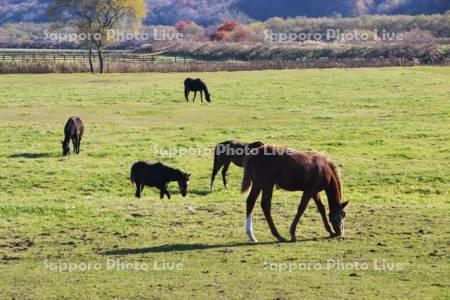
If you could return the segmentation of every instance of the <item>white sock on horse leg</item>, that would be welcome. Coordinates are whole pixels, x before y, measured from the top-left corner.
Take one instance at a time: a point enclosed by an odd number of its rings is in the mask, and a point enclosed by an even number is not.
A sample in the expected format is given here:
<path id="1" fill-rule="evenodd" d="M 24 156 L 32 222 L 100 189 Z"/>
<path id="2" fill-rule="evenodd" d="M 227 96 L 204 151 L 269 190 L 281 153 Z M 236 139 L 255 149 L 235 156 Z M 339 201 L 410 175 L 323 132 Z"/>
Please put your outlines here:
<path id="1" fill-rule="evenodd" d="M 257 242 L 257 241 L 254 235 L 252 225 L 252 217 L 250 216 L 248 216 L 246 220 L 246 232 L 249 237 L 251 242 Z"/>

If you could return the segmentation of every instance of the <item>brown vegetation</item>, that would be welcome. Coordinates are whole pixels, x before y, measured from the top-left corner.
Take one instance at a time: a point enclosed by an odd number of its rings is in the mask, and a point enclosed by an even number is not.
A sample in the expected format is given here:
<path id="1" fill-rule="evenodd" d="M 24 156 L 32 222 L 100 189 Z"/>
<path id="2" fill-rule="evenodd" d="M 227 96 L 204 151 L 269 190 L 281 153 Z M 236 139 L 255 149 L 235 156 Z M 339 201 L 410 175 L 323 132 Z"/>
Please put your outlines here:
<path id="1" fill-rule="evenodd" d="M 193 61 L 167 62 L 159 61 L 154 63 L 134 62 L 106 62 L 106 72 L 113 73 L 159 72 L 163 73 L 174 72 L 207 72 L 230 71 L 274 70 L 310 68 L 349 68 L 372 67 L 407 66 L 413 66 L 421 63 L 417 60 L 409 60 L 400 58 L 372 59 L 357 59 L 324 59 L 305 61 L 258 60 L 245 62 L 243 61 L 223 61 L 219 62 Z M 0 74 L 27 73 L 78 73 L 89 72 L 89 66 L 87 61 L 68 62 L 58 61 L 10 61 L 0 62 Z M 450 61 L 447 61 L 442 64 L 450 65 Z"/>
<path id="2" fill-rule="evenodd" d="M 423 64 L 439 64 L 444 63 L 450 59 L 450 47 L 444 45 L 442 46 L 433 43 L 427 44 L 414 44 L 410 43 L 394 44 L 386 44 L 382 43 L 378 44 L 357 45 L 337 44 L 323 44 L 315 46 L 309 46 L 294 44 L 279 45 L 267 44 L 254 44 L 254 45 L 235 43 L 201 43 L 197 44 L 183 44 L 175 48 L 169 49 L 169 54 L 174 55 L 191 57 L 204 60 L 239 60 L 243 61 L 264 60 L 295 61 L 309 62 L 319 60 L 339 61 L 348 60 L 392 60 L 399 59 L 407 61 L 417 61 Z"/>

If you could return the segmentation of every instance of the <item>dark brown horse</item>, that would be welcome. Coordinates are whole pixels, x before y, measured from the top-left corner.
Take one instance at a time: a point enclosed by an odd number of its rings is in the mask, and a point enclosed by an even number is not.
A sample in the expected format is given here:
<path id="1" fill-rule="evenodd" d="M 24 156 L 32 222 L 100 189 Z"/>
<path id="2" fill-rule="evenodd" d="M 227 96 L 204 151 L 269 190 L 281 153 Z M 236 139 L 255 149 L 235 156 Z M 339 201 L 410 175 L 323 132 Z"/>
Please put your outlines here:
<path id="1" fill-rule="evenodd" d="M 205 93 L 205 97 L 207 102 L 211 102 L 211 96 L 206 85 L 201 79 L 197 79 L 187 78 L 184 83 L 185 89 L 185 98 L 186 102 L 189 102 L 189 94 L 192 90 L 194 93 L 194 97 L 193 102 L 195 102 L 197 92 L 200 92 L 201 100 L 202 103 L 203 101 L 203 93 Z"/>
<path id="2" fill-rule="evenodd" d="M 63 156 L 66 156 L 70 154 L 70 148 L 69 144 L 70 140 L 72 140 L 74 151 L 74 153 L 79 154 L 80 150 L 80 146 L 82 137 L 84 133 L 84 125 L 82 121 L 79 117 L 71 117 L 67 122 L 64 129 L 65 136 L 64 141 L 62 141 Z"/>
<path id="3" fill-rule="evenodd" d="M 286 241 L 278 232 L 271 216 L 271 202 L 273 189 L 275 185 L 287 191 L 303 191 L 301 201 L 296 215 L 290 228 L 291 241 L 296 241 L 296 228 L 305 210 L 310 199 L 313 198 L 324 223 L 325 228 L 331 236 L 342 236 L 344 232 L 344 219 L 348 202 L 342 203 L 342 186 L 337 167 L 323 155 L 313 152 L 302 152 L 289 149 L 282 147 L 264 146 L 253 150 L 251 154 L 246 157 L 244 164 L 244 176 L 241 189 L 243 193 L 252 188 L 247 199 L 247 218 L 246 229 L 251 241 L 256 241 L 252 228 L 252 212 L 257 199 L 262 190 L 262 199 L 261 206 L 272 234 L 281 242 Z M 332 231 L 328 222 L 325 209 L 320 197 L 321 190 L 326 192 L 330 212 L 329 219 L 335 232 Z"/>
<path id="4" fill-rule="evenodd" d="M 184 198 L 187 194 L 187 189 L 191 175 L 176 169 L 166 166 L 161 163 L 150 164 L 150 163 L 143 161 L 139 161 L 134 164 L 131 169 L 130 180 L 132 184 L 136 186 L 136 191 L 135 196 L 139 199 L 145 186 L 158 188 L 160 191 L 160 198 L 163 199 L 165 194 L 169 200 L 171 196 L 168 190 L 168 184 L 171 182 L 178 182 L 180 193 Z"/>
<path id="5" fill-rule="evenodd" d="M 246 154 L 248 154 L 251 149 L 257 148 L 263 145 L 263 143 L 258 141 L 250 144 L 242 143 L 235 141 L 227 141 L 218 144 L 215 148 L 215 152 L 213 168 L 210 186 L 210 190 L 213 191 L 215 177 L 218 172 L 222 167 L 222 177 L 224 186 L 228 189 L 228 186 L 226 178 L 226 174 L 231 163 L 233 163 L 237 166 L 242 167 L 244 166 L 244 159 Z"/>

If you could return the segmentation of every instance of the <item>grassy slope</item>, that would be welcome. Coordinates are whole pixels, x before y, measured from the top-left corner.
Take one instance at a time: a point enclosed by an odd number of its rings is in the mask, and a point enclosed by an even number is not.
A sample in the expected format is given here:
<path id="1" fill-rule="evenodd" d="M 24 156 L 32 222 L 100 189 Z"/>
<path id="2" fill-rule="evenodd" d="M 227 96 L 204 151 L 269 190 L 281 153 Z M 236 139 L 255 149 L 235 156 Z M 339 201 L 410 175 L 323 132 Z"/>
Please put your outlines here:
<path id="1" fill-rule="evenodd" d="M 444 298 L 449 292 L 449 240 L 450 134 L 449 130 L 450 94 L 450 68 L 419 68 L 276 71 L 202 74 L 213 94 L 213 105 L 185 104 L 182 98 L 182 81 L 185 74 L 93 75 L 0 75 L 0 297 L 50 298 L 73 297 L 181 298 L 185 295 L 203 297 L 297 298 L 301 297 L 368 298 Z M 262 243 L 250 246 L 244 233 L 245 197 L 237 192 L 242 171 L 235 167 L 230 168 L 230 191 L 223 190 L 218 177 L 216 192 L 209 194 L 208 189 L 212 160 L 207 154 L 169 157 L 156 153 L 153 147 L 212 147 L 218 142 L 232 138 L 247 141 L 260 140 L 301 149 L 312 149 L 327 153 L 342 169 L 346 199 L 352 201 L 347 222 L 347 238 L 339 240 L 328 240 L 312 202 L 299 227 L 297 244 L 274 244 L 258 206 L 255 213 L 255 234 Z M 139 159 L 158 160 L 193 173 L 191 194 L 183 200 L 177 192 L 171 200 L 160 201 L 156 191 L 145 189 L 143 200 L 135 201 L 128 179 L 130 164 Z M 328 258 L 350 263 L 356 261 L 372 264 L 374 259 L 403 264 L 407 270 L 393 272 L 349 270 L 322 270 L 282 272 L 264 270 L 263 263 L 326 263 Z M 80 157 L 60 158 L 60 143 L 64 123 L 70 115 L 80 115 L 88 126 Z M 299 200 L 299 193 L 274 192 L 274 220 L 285 237 Z M 183 271 L 105 271 L 106 259 L 153 264 L 154 260 L 185 264 Z M 45 258 L 52 262 L 101 263 L 102 271 L 80 272 L 53 272 L 45 269 Z"/>

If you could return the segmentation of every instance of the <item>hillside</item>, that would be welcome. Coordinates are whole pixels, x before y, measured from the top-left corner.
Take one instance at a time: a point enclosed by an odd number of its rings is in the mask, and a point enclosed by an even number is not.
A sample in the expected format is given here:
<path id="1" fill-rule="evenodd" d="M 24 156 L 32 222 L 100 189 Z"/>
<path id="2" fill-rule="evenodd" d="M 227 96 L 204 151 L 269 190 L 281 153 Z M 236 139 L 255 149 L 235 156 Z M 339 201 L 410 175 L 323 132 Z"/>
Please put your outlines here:
<path id="1" fill-rule="evenodd" d="M 268 0 L 253 1 L 249 0 L 226 0 L 222 1 L 206 0 L 147 0 L 149 8 L 149 14 L 145 21 L 146 24 L 173 24 L 180 20 L 190 19 L 204 25 L 213 24 L 223 20 L 233 18 L 244 19 L 248 16 L 253 19 L 262 20 L 278 16 L 284 18 L 298 16 L 318 17 L 325 16 L 358 16 L 368 14 L 409 14 L 414 15 L 421 14 L 442 13 L 450 9 L 450 0 L 405 0 L 401 1 L 395 0 L 280 0 L 276 1 Z M 51 0 L 3 0 L 0 9 L 0 24 L 18 22 L 47 22 L 46 7 Z"/>
<path id="2" fill-rule="evenodd" d="M 47 20 L 46 8 L 49 2 L 51 1 L 47 0 L 2 0 L 0 8 L 0 24 L 18 22 L 46 22 Z"/>
<path id="3" fill-rule="evenodd" d="M 450 1 L 446 0 L 405 0 L 401 1 L 395 0 L 301 0 L 255 1 L 243 0 L 239 0 L 236 6 L 251 17 L 256 19 L 263 20 L 276 16 L 287 17 L 303 16 L 312 17 L 335 16 L 340 15 L 346 17 L 370 14 L 403 14 L 410 15 L 425 14 L 442 13 L 450 9 Z"/>

